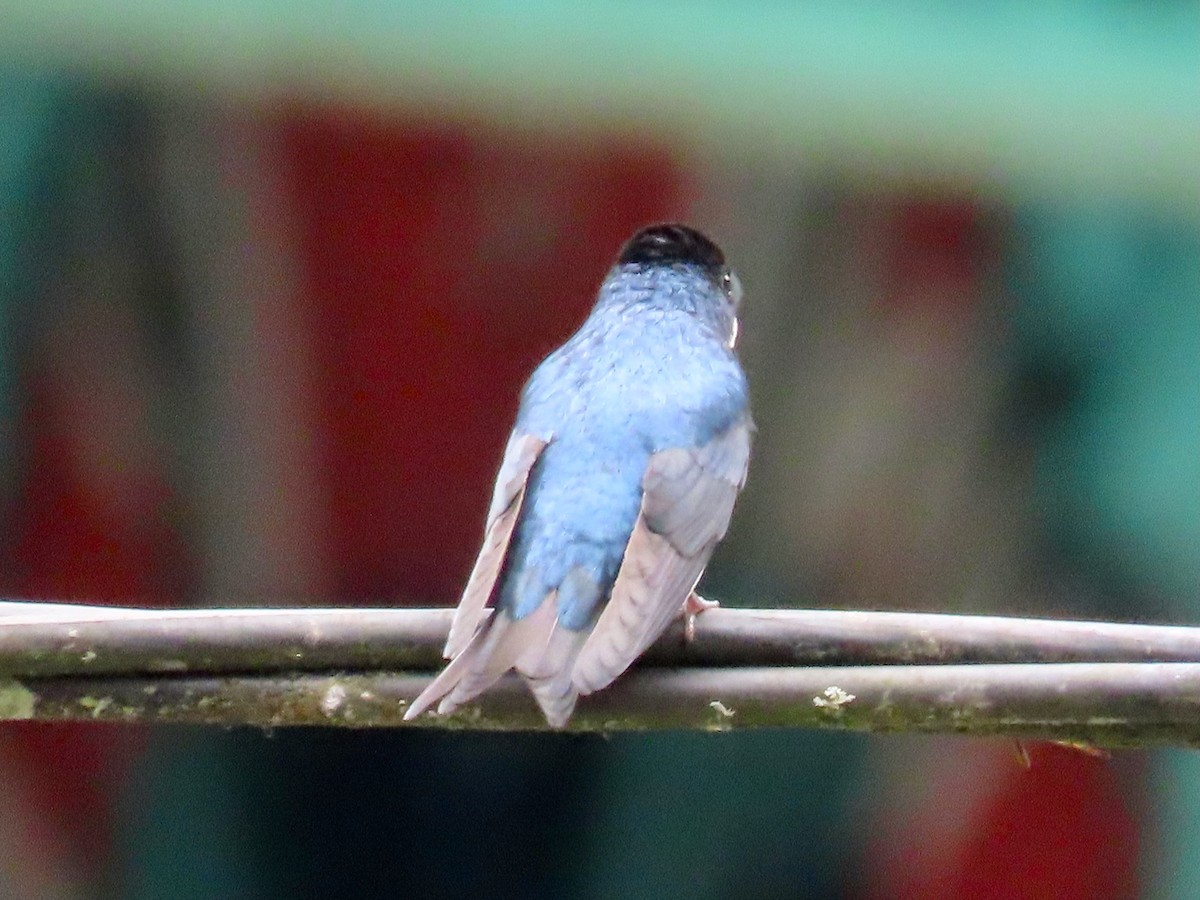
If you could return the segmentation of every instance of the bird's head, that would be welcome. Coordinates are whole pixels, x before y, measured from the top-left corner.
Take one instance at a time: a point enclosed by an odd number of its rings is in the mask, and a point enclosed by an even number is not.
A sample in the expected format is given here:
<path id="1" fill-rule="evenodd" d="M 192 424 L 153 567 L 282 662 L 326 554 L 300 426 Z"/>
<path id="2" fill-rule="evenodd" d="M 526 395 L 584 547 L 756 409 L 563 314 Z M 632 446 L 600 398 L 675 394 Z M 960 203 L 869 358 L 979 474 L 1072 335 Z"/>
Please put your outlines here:
<path id="1" fill-rule="evenodd" d="M 694 299 L 697 304 L 696 313 L 712 319 L 726 337 L 727 344 L 732 348 L 736 342 L 738 331 L 737 313 L 742 297 L 742 289 L 738 277 L 728 265 L 720 248 L 702 232 L 682 224 L 666 223 L 649 226 L 638 231 L 623 247 L 617 261 L 617 266 L 642 272 L 662 267 L 692 272 L 716 290 L 703 291 Z"/>

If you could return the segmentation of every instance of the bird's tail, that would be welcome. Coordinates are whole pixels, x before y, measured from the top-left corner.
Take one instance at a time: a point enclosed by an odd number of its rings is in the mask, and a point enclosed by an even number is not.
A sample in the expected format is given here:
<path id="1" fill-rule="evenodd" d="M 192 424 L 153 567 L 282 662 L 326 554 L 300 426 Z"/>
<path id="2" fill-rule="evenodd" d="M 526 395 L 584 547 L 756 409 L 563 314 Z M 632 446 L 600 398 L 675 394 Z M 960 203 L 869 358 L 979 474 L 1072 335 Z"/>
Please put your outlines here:
<path id="1" fill-rule="evenodd" d="M 573 662 L 587 634 L 567 630 L 558 624 L 556 594 L 552 590 L 532 614 L 516 621 L 506 612 L 496 613 L 482 626 L 464 648 L 414 701 L 405 714 L 405 720 L 412 720 L 436 703 L 439 714 L 447 714 L 489 688 L 511 668 L 525 676 L 551 727 L 564 726 L 574 707 L 577 695 L 571 680 Z"/>

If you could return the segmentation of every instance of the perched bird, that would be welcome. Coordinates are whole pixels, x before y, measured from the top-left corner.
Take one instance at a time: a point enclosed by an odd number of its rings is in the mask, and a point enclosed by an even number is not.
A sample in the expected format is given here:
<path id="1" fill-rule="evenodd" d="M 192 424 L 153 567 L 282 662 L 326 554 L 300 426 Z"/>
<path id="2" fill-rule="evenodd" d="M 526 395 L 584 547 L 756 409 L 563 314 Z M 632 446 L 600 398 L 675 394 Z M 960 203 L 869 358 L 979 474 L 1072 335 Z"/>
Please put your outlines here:
<path id="1" fill-rule="evenodd" d="M 445 714 L 480 694 L 512 668 L 524 677 L 551 727 L 565 726 L 579 696 L 604 688 L 625 671 L 681 611 L 691 615 L 708 606 L 693 591 L 715 547 L 727 530 L 735 500 L 746 479 L 752 429 L 745 375 L 734 351 L 741 287 L 719 248 L 699 231 L 674 223 L 643 228 L 628 241 L 600 288 L 596 305 L 578 332 L 543 361 L 528 381 L 496 480 L 481 549 L 455 615 L 443 655 L 452 660 L 405 713 L 410 720 L 440 700 L 438 711 Z"/>

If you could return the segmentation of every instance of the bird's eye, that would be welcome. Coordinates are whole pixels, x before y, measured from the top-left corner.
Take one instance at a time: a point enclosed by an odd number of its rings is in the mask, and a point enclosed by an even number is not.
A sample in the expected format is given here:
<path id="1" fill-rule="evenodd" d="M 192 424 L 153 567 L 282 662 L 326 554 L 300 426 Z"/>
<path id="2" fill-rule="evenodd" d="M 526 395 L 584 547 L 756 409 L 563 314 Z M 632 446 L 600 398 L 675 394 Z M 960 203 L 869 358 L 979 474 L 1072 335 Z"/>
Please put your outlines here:
<path id="1" fill-rule="evenodd" d="M 736 275 L 729 269 L 725 269 L 722 273 L 721 280 L 722 288 L 728 300 L 735 308 L 740 304 L 742 292 L 740 281 Z"/>

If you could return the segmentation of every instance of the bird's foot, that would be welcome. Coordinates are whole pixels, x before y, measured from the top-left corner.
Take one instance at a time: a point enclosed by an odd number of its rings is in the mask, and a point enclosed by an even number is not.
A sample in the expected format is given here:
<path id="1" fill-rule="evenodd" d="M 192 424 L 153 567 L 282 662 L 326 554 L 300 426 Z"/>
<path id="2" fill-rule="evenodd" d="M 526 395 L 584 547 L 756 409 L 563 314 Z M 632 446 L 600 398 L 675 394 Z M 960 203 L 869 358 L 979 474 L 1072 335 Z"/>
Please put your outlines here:
<path id="1" fill-rule="evenodd" d="M 699 596 L 696 592 L 692 590 L 683 604 L 683 612 L 685 624 L 684 633 L 685 643 L 689 644 L 694 641 L 695 637 L 696 618 L 700 613 L 720 606 L 718 601 L 707 600 Z"/>

